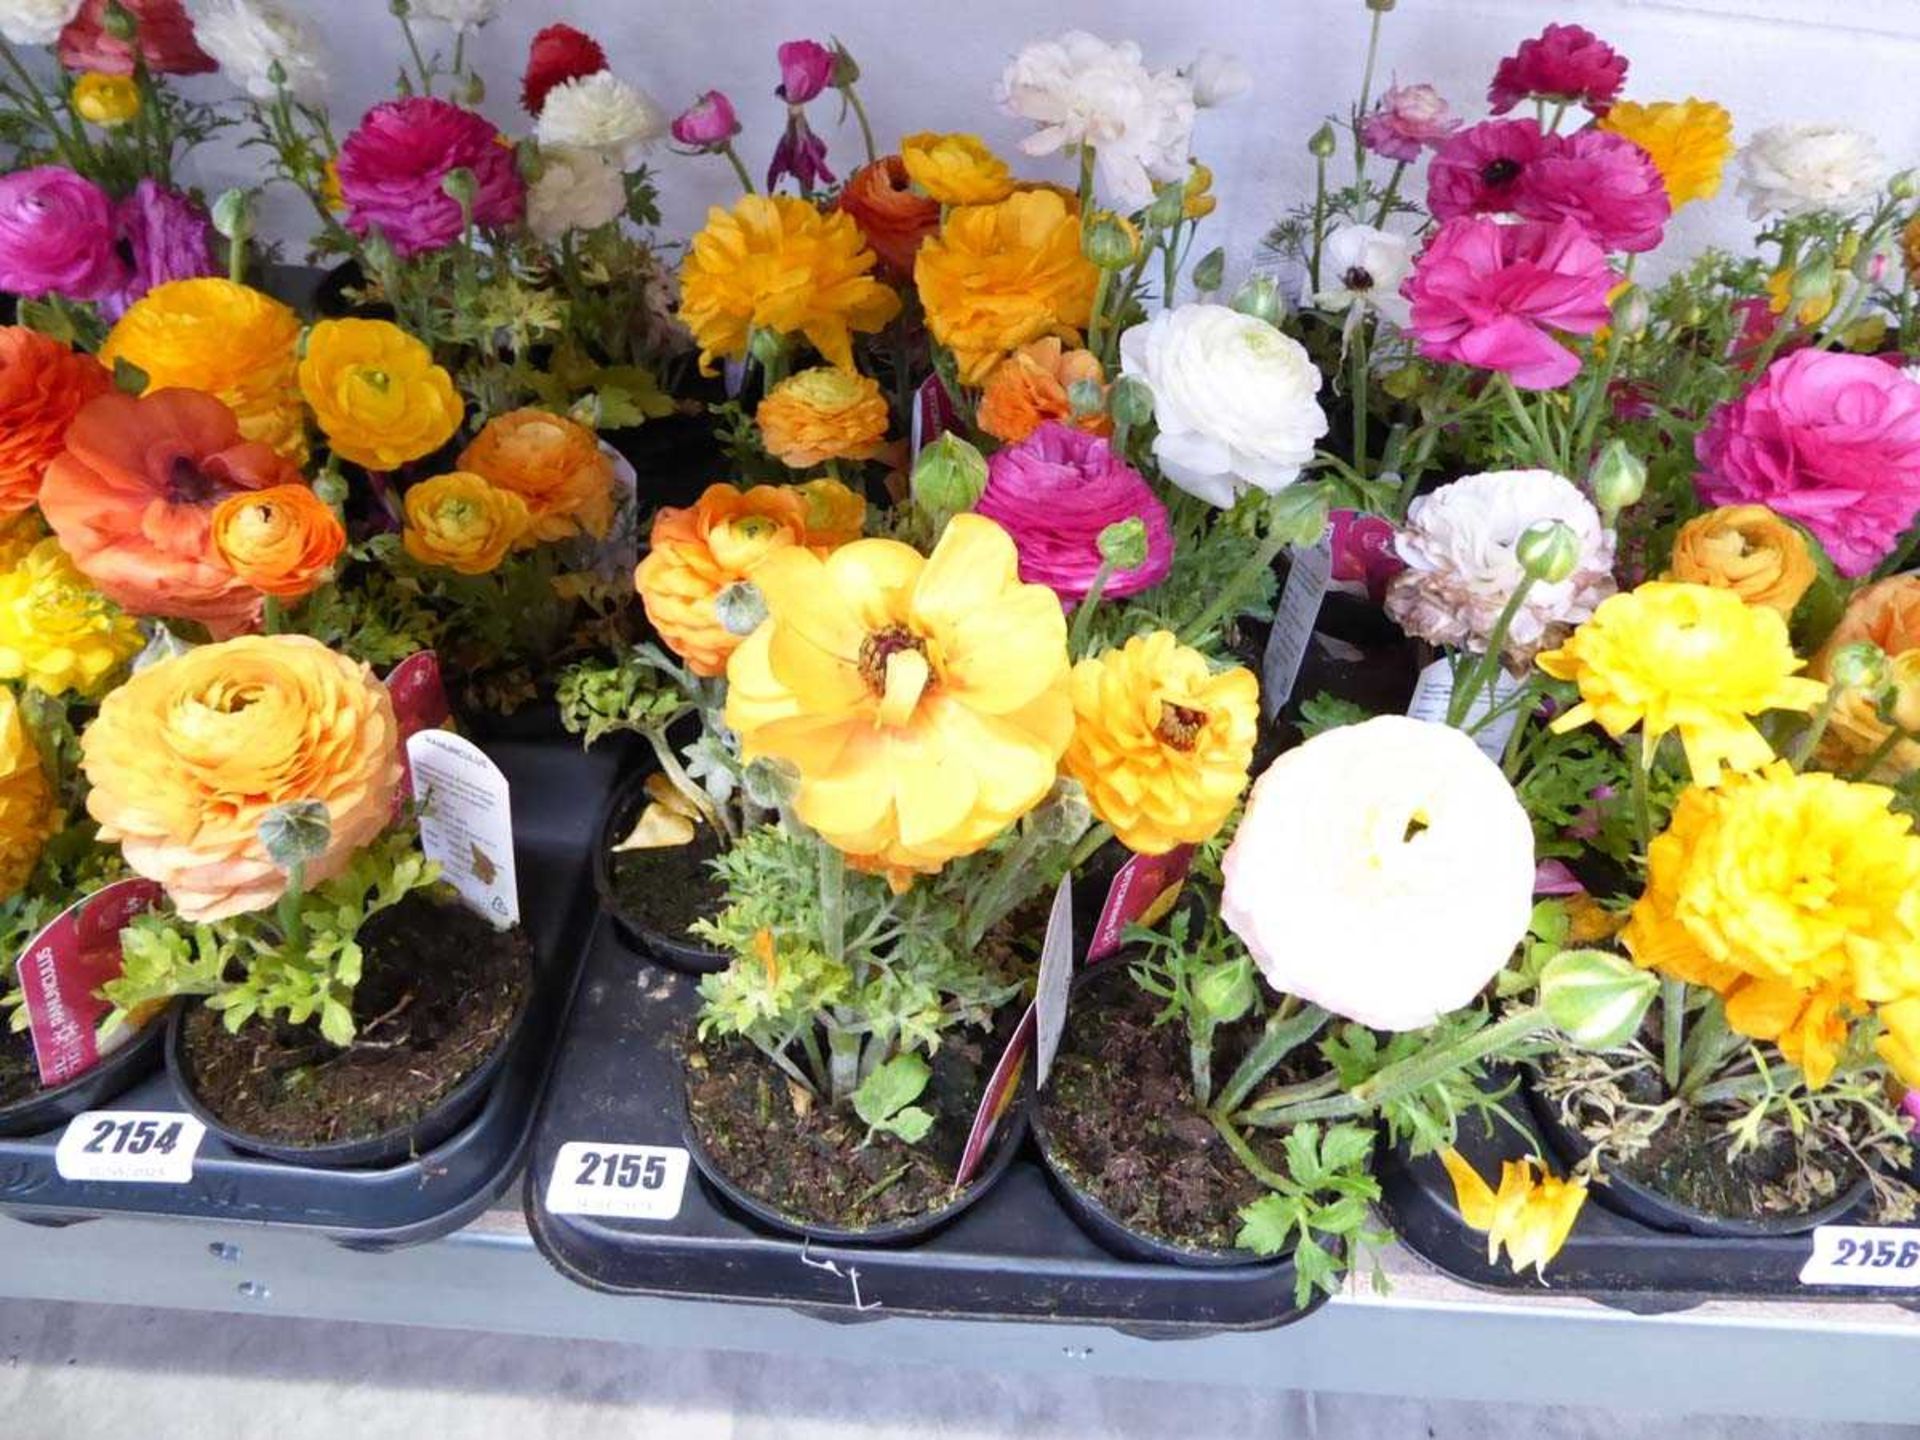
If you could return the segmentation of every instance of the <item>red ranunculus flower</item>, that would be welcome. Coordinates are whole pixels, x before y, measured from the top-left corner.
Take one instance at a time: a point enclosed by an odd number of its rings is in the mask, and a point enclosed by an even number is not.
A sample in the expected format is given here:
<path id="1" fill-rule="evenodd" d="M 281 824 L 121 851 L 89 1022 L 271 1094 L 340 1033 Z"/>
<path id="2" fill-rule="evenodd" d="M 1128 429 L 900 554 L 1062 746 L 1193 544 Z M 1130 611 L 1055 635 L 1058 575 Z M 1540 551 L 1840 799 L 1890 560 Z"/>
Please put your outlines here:
<path id="1" fill-rule="evenodd" d="M 161 74 L 188 75 L 211 73 L 217 69 L 216 61 L 197 44 L 193 24 L 180 0 L 118 0 L 136 26 L 133 42 L 114 37 L 106 28 L 106 13 L 113 0 L 85 0 L 79 12 L 60 34 L 57 46 L 58 61 L 69 71 L 132 75 L 135 44 L 148 71 Z"/>
<path id="2" fill-rule="evenodd" d="M 1580 103 L 1597 116 L 1605 114 L 1619 95 L 1627 75 L 1628 61 L 1610 46 L 1580 25 L 1549 24 L 1539 36 L 1523 42 L 1514 54 L 1500 61 L 1487 95 L 1495 114 L 1503 114 L 1528 97 Z"/>
<path id="3" fill-rule="evenodd" d="M 608 68 L 608 59 L 600 44 L 584 32 L 565 24 L 553 24 L 539 31 L 531 42 L 527 67 L 522 82 L 522 104 L 527 113 L 538 118 L 548 93 L 559 84 L 602 72 Z"/>

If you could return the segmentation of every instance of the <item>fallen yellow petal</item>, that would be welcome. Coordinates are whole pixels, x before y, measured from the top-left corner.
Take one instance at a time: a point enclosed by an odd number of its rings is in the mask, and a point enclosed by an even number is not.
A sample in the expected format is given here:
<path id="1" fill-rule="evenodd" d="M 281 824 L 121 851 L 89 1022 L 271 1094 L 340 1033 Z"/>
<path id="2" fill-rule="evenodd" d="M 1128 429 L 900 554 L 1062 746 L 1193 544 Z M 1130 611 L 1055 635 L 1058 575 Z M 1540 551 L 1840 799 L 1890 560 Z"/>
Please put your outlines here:
<path id="1" fill-rule="evenodd" d="M 626 838 L 611 848 L 614 854 L 650 849 L 666 849 L 689 844 L 695 839 L 695 823 L 685 815 L 675 812 L 658 803 L 650 803 Z"/>

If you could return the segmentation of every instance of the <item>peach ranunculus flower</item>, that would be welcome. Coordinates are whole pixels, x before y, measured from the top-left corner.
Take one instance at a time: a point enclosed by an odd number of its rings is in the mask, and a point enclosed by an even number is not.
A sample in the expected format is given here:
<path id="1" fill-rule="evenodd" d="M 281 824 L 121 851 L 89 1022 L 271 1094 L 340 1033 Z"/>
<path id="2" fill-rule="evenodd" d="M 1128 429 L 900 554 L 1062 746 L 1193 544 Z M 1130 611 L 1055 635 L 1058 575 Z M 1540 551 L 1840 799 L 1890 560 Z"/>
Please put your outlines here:
<path id="1" fill-rule="evenodd" d="M 55 833 L 58 823 L 53 794 L 43 768 L 40 749 L 27 729 L 13 690 L 0 686 L 0 901 L 10 900 L 27 885 L 47 840 Z"/>
<path id="2" fill-rule="evenodd" d="M 602 540 L 612 527 L 615 510 L 615 466 L 591 430 L 568 417 L 529 407 L 493 417 L 459 456 L 457 469 L 479 475 L 495 487 L 516 493 L 526 503 L 531 521 L 522 544 L 564 540 L 582 532 Z"/>
<path id="3" fill-rule="evenodd" d="M 1834 657 L 1843 647 L 1862 642 L 1871 642 L 1887 654 L 1893 690 L 1887 705 L 1892 722 L 1907 731 L 1920 732 L 1920 573 L 1890 577 L 1867 586 L 1853 596 L 1838 624 L 1810 663 L 1809 673 L 1820 679 L 1830 679 Z M 1821 763 L 1847 774 L 1869 758 L 1876 757 L 1870 779 L 1891 783 L 1920 768 L 1920 742 L 1903 738 L 1889 742 L 1893 728 L 1880 715 L 1880 704 L 1861 691 L 1846 691 L 1837 700 L 1817 755 Z"/>
<path id="4" fill-rule="evenodd" d="M 263 593 L 284 601 L 303 598 L 327 578 L 348 540 L 343 524 L 330 506 L 303 483 L 230 496 L 215 508 L 211 521 L 214 549 L 240 579 Z"/>
<path id="5" fill-rule="evenodd" d="M 81 739 L 82 767 L 92 787 L 86 802 L 104 841 L 117 841 L 131 869 L 164 885 L 181 917 L 200 923 L 265 909 L 286 893 L 287 876 L 269 857 L 258 830 L 275 807 L 311 800 L 325 805 L 332 825 L 328 849 L 305 867 L 309 886 L 333 877 L 389 824 L 402 773 L 397 723 L 387 690 L 366 667 L 303 635 L 250 636 L 195 648 L 146 668 L 107 695 Z"/>
<path id="6" fill-rule="evenodd" d="M 134 614 L 197 620 L 223 636 L 249 628 L 257 618 L 262 596 L 221 557 L 213 541 L 213 513 L 228 497 L 304 482 L 298 470 L 265 443 L 243 439 L 238 418 L 221 400 L 195 390 L 158 390 L 138 398 L 115 392 L 98 397 L 82 410 L 67 433 L 66 449 L 50 464 L 41 492 L 41 509 L 77 568 L 111 599 Z"/>
<path id="7" fill-rule="evenodd" d="M 220 397 L 237 416 L 242 437 L 267 444 L 297 466 L 307 460 L 306 412 L 296 379 L 301 322 L 295 311 L 259 291 L 223 278 L 203 277 L 159 284 L 134 303 L 114 326 L 98 354 L 109 371 L 122 358 L 146 374 L 149 391 L 171 388 L 195 389 Z"/>
<path id="8" fill-rule="evenodd" d="M 468 575 L 491 573 L 521 540 L 532 522 L 525 501 L 516 493 L 496 487 L 476 473 L 456 471 L 414 484 L 404 498 L 405 523 L 402 540 L 407 553 L 420 564 Z"/>
<path id="9" fill-rule="evenodd" d="M 428 346 L 395 325 L 384 320 L 340 319 L 321 321 L 311 329 L 298 371 L 299 386 L 332 450 L 342 458 L 368 469 L 388 472 L 430 454 L 452 439 L 464 416 L 464 406 L 447 371 L 435 363 Z"/>
<path id="10" fill-rule="evenodd" d="M 901 143 L 901 161 L 916 187 L 941 206 L 991 204 L 1006 198 L 1014 190 L 1014 181 L 1005 163 L 974 134 L 920 132 L 904 137 Z"/>
<path id="11" fill-rule="evenodd" d="M 1788 618 L 1819 574 L 1805 535 L 1764 505 L 1731 505 L 1711 510 L 1685 523 L 1675 537 L 1668 579 L 1732 590 L 1750 604 L 1763 605 Z"/>
<path id="12" fill-rule="evenodd" d="M 853 219 L 889 276 L 903 280 L 910 276 L 921 243 L 939 228 L 941 205 L 912 189 L 907 168 L 899 156 L 884 156 L 852 173 L 838 199 L 838 208 Z"/>
<path id="13" fill-rule="evenodd" d="M 978 386 L 1009 351 L 1050 334 L 1076 341 L 1090 318 L 1099 271 L 1082 253 L 1079 216 L 1071 203 L 1049 188 L 1016 192 L 998 203 L 960 206 L 950 212 L 940 233 L 923 244 L 915 269 L 915 279 L 933 337 L 955 354 L 962 383 Z"/>
<path id="14" fill-rule="evenodd" d="M 1103 437 L 1111 432 L 1111 421 L 1104 406 L 1075 418 L 1069 392 L 1075 383 L 1090 382 L 1104 389 L 1105 374 L 1098 358 L 1085 349 L 1067 349 L 1058 338 L 1049 336 L 1020 347 L 994 368 L 983 390 L 977 416 L 981 430 L 1009 445 L 1025 440 L 1047 420 L 1059 421 Z"/>
<path id="15" fill-rule="evenodd" d="M 46 467 L 63 448 L 65 432 L 81 406 L 112 388 L 111 375 L 92 357 L 25 326 L 0 326 L 0 518 L 24 514 L 35 504 Z"/>
<path id="16" fill-rule="evenodd" d="M 776 384 L 759 404 L 755 416 L 766 451 L 791 469 L 806 470 L 825 461 L 841 459 L 863 461 L 874 457 L 884 443 L 891 415 L 877 382 L 865 375 L 825 365 L 801 371 Z"/>

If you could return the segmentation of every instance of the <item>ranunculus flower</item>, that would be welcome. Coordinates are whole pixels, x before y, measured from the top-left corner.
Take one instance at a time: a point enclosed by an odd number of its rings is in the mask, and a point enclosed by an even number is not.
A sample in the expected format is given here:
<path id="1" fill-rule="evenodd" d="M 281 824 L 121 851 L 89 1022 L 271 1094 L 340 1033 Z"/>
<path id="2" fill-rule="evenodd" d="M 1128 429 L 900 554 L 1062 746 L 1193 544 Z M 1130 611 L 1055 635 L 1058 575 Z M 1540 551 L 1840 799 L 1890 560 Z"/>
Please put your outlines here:
<path id="1" fill-rule="evenodd" d="M 912 189 L 907 168 L 899 156 L 884 156 L 852 173 L 839 196 L 838 208 L 852 218 L 890 275 L 909 280 L 921 244 L 940 227 L 940 204 Z"/>
<path id="2" fill-rule="evenodd" d="M 1105 393 L 1105 372 L 1097 357 L 1083 349 L 1067 349 L 1058 338 L 1048 337 L 1018 348 L 991 371 L 981 395 L 976 414 L 977 425 L 986 433 L 1005 443 L 1024 441 L 1046 421 L 1062 421 L 1096 436 L 1111 432 L 1111 418 L 1104 406 L 1075 417 L 1070 387 L 1089 382 Z"/>
<path id="3" fill-rule="evenodd" d="M 1322 259 L 1322 272 L 1325 288 L 1313 299 L 1322 309 L 1347 313 L 1354 324 L 1366 310 L 1372 310 L 1397 327 L 1405 329 L 1410 320 L 1410 308 L 1400 289 L 1412 267 L 1411 242 L 1407 237 L 1363 224 L 1344 224 L 1332 230 L 1326 238 Z"/>
<path id="4" fill-rule="evenodd" d="M 1529 927 L 1535 870 L 1532 822 L 1498 767 L 1461 730 L 1404 716 L 1386 715 L 1326 731 L 1279 757 L 1256 782 L 1225 860 L 1220 912 L 1273 987 L 1373 1029 L 1416 1030 L 1473 1000 L 1510 957 Z"/>
<path id="5" fill-rule="evenodd" d="M 1885 175 L 1886 166 L 1873 135 L 1845 126 L 1790 124 L 1769 127 L 1752 136 L 1739 152 L 1737 194 L 1747 202 L 1749 217 L 1756 220 L 1771 216 L 1792 217 L 1826 211 L 1847 214 L 1867 206 Z"/>
<path id="6" fill-rule="evenodd" d="M 297 469 L 265 444 L 244 440 L 233 412 L 214 396 L 187 390 L 160 390 L 138 399 L 115 391 L 99 396 L 80 411 L 67 432 L 65 450 L 49 465 L 40 495 L 41 510 L 75 564 L 108 597 L 135 614 L 198 620 L 217 632 L 231 634 L 255 623 L 261 594 L 239 578 L 217 552 L 212 541 L 212 513 L 230 495 L 305 482 Z"/>
<path id="7" fill-rule="evenodd" d="M 1394 527 L 1382 517 L 1339 508 L 1330 513 L 1331 579 L 1363 586 L 1375 605 L 1383 603 L 1391 579 L 1406 569 L 1406 562 L 1396 553 Z"/>
<path id="8" fill-rule="evenodd" d="M 132 17 L 136 25 L 135 41 L 146 70 L 156 74 L 189 75 L 209 73 L 217 69 L 216 61 L 197 45 L 193 24 L 180 0 L 87 0 L 59 36 L 57 51 L 61 65 L 69 70 L 131 75 L 135 70 L 133 45 L 109 32 L 106 19 L 108 8 L 116 3 Z"/>
<path id="9" fill-rule="evenodd" d="M 1674 209 L 1719 193 L 1725 167 L 1734 150 L 1731 114 L 1716 102 L 1689 99 L 1682 102 L 1641 103 L 1628 101 L 1616 104 L 1599 123 L 1599 129 L 1624 137 L 1646 151 L 1659 171 Z"/>
<path id="10" fill-rule="evenodd" d="M 1174 546 L 1165 507 L 1142 476 L 1113 453 L 1107 440 L 1055 422 L 1046 422 L 1027 439 L 997 451 L 989 460 L 989 482 L 973 510 L 999 523 L 1015 541 L 1022 581 L 1049 586 L 1069 605 L 1085 598 L 1102 563 L 1098 537 L 1106 527 L 1135 518 L 1145 526 L 1147 546 L 1144 560 L 1138 567 L 1114 571 L 1104 584 L 1103 597 L 1119 599 L 1153 588 L 1170 572 Z"/>
<path id="11" fill-rule="evenodd" d="M 81 7 L 82 0 L 0 0 L 0 35 L 13 45 L 28 46 L 44 46 L 54 44 L 67 24 L 71 22 Z"/>
<path id="12" fill-rule="evenodd" d="M 996 203 L 1012 192 L 1015 182 L 1006 164 L 976 136 L 963 133 L 916 132 L 901 139 L 901 159 L 914 184 L 939 205 L 983 204 Z"/>
<path id="13" fill-rule="evenodd" d="M 1664 181 L 1649 155 L 1635 143 L 1604 131 L 1590 129 L 1561 138 L 1526 169 L 1517 188 L 1515 209 L 1525 218 L 1548 223 L 1570 218 L 1580 223 L 1604 251 L 1642 253 L 1659 245 L 1672 208 Z"/>
<path id="14" fill-rule="evenodd" d="M 1392 579 L 1386 593 L 1385 612 L 1409 634 L 1435 644 L 1484 654 L 1499 617 L 1525 576 L 1515 551 L 1522 534 L 1537 525 L 1560 521 L 1572 530 L 1579 546 L 1579 561 L 1564 581 L 1532 584 L 1507 633 L 1502 657 L 1515 672 L 1524 672 L 1539 650 L 1558 644 L 1616 589 L 1612 574 L 1615 544 L 1593 505 L 1571 482 L 1544 469 L 1478 473 L 1455 481 L 1413 501 L 1393 548 L 1407 567 Z"/>
<path id="15" fill-rule="evenodd" d="M 1431 84 L 1394 85 L 1383 94 L 1373 110 L 1362 120 L 1361 139 L 1366 148 L 1396 161 L 1409 164 L 1417 160 L 1424 149 L 1440 147 L 1462 125 L 1438 90 Z"/>
<path id="16" fill-rule="evenodd" d="M 427 345 L 385 320 L 339 319 L 321 321 L 310 330 L 298 371 L 299 386 L 335 455 L 371 470 L 389 471 L 433 453 L 453 437 L 464 417 L 464 405 L 447 371 L 435 363 Z"/>
<path id="17" fill-rule="evenodd" d="M 150 177 L 144 177 L 115 209 L 116 235 L 122 251 L 132 260 L 132 273 L 125 287 L 102 301 L 103 313 L 116 320 L 131 304 L 165 282 L 211 276 L 219 271 L 213 256 L 213 227 L 205 211 L 186 193 L 165 188 Z"/>
<path id="18" fill-rule="evenodd" d="M 1743 396 L 1720 407 L 1696 442 L 1698 494 L 1709 505 L 1760 504 L 1802 525 L 1821 543 L 1843 576 L 1864 576 L 1889 553 L 1920 512 L 1920 385 L 1878 358 L 1809 349 L 1775 360 Z"/>
<path id="19" fill-rule="evenodd" d="M 1221 508 L 1229 508 L 1246 485 L 1274 493 L 1297 479 L 1329 425 L 1317 398 L 1322 379 L 1302 345 L 1266 322 L 1216 304 L 1189 304 L 1162 311 L 1121 336 L 1122 373 L 1143 382 L 1152 394 L 1156 426 L 1154 456 L 1168 481 Z"/>
<path id="20" fill-rule="evenodd" d="M 55 834 L 61 824 L 52 790 L 45 773 L 39 747 L 27 727 L 13 691 L 0 686 L 0 901 L 10 900 L 24 890 L 35 869 L 46 841 Z"/>
<path id="21" fill-rule="evenodd" d="M 1675 536 L 1667 579 L 1728 589 L 1750 604 L 1764 605 L 1788 618 L 1819 575 L 1809 544 L 1801 532 L 1763 505 L 1734 505 L 1705 512 L 1684 524 Z"/>
<path id="22" fill-rule="evenodd" d="M 328 83 L 327 58 L 318 35 L 304 14 L 274 0 L 203 0 L 196 13 L 198 38 L 228 78 L 256 101 L 272 102 L 282 89 L 300 102 L 319 105 L 324 99 Z"/>
<path id="23" fill-rule="evenodd" d="M 833 51 L 812 40 L 803 39 L 783 43 L 778 48 L 777 57 L 781 75 L 781 83 L 776 93 L 791 106 L 804 105 L 818 96 L 831 82 L 836 63 Z"/>
<path id="24" fill-rule="evenodd" d="M 1625 58 L 1581 25 L 1549 24 L 1539 36 L 1522 42 L 1514 54 L 1500 61 L 1487 95 L 1495 114 L 1504 114 L 1529 97 L 1581 105 L 1596 115 L 1604 115 L 1622 90 L 1630 63 Z"/>
<path id="25" fill-rule="evenodd" d="M 105 191 L 91 181 L 62 166 L 38 166 L 0 176 L 0 289 L 34 300 L 51 295 L 78 301 L 99 300 L 126 283 L 127 269 L 115 246 L 112 203 Z"/>
<path id="26" fill-rule="evenodd" d="M 1504 372 L 1522 389 L 1551 389 L 1568 383 L 1580 369 L 1580 359 L 1557 338 L 1555 332 L 1590 335 L 1611 321 L 1608 296 L 1617 279 L 1601 250 L 1578 223 L 1503 225 L 1482 217 L 1463 217 L 1445 222 L 1428 243 L 1403 291 L 1412 303 L 1411 323 L 1419 351 L 1426 358 Z"/>
<path id="27" fill-rule="evenodd" d="M 828 365 L 802 370 L 774 386 L 756 408 L 755 417 L 765 450 L 793 470 L 806 470 L 825 461 L 840 459 L 859 461 L 874 458 L 884 441 L 890 422 L 890 409 L 876 381 L 869 377 Z"/>
<path id="28" fill-rule="evenodd" d="M 742 128 L 729 98 L 717 89 L 705 92 L 671 122 L 670 133 L 678 143 L 697 149 L 709 150 L 722 146 L 740 132 Z"/>
<path id="29" fill-rule="evenodd" d="M 666 118 L 649 96 L 605 69 L 587 76 L 562 82 L 547 92 L 534 130 L 542 148 L 599 150 L 625 167 L 635 163 L 640 153 L 666 132 Z"/>
<path id="30" fill-rule="evenodd" d="M 1547 134 L 1532 118 L 1501 121 L 1487 121 L 1458 131 L 1439 146 L 1428 170 L 1428 207 L 1436 218 L 1443 221 L 1464 215 L 1517 213 L 1528 169 L 1558 146 L 1558 137 Z"/>
<path id="31" fill-rule="evenodd" d="M 770 160 L 765 187 L 771 193 L 783 178 L 791 176 L 803 192 L 808 193 L 835 182 L 837 177 L 827 163 L 827 148 L 824 139 L 811 129 L 802 110 L 790 108 L 786 126 Z"/>
<path id="32" fill-rule="evenodd" d="M 1183 72 L 1189 83 L 1195 104 L 1200 108 L 1216 108 L 1247 92 L 1252 87 L 1252 78 L 1247 66 L 1235 55 L 1204 46 Z"/>
<path id="33" fill-rule="evenodd" d="M 442 188 L 442 181 L 455 169 L 465 169 L 474 176 L 473 221 L 479 227 L 509 225 L 522 217 L 524 192 L 511 148 L 501 143 L 499 132 L 484 117 L 442 99 L 418 95 L 374 106 L 342 144 L 337 164 L 348 229 L 361 236 L 378 229 L 402 258 L 451 245 L 461 239 L 463 218 L 460 204 Z"/>
<path id="34" fill-rule="evenodd" d="M 1920 732 L 1920 575 L 1908 573 L 1878 581 L 1858 591 L 1849 601 L 1843 616 L 1808 666 L 1815 679 L 1830 680 L 1835 656 L 1848 646 L 1864 642 L 1874 644 L 1888 656 L 1893 688 L 1888 717 L 1905 731 Z M 1843 693 L 1835 706 L 1828 732 L 1817 755 L 1821 762 L 1844 774 L 1875 754 L 1881 757 L 1869 779 L 1892 783 L 1920 768 L 1920 742 L 1901 738 L 1884 750 L 1892 728 L 1879 714 L 1879 698 L 1856 690 Z"/>
<path id="35" fill-rule="evenodd" d="M 107 696 L 81 738 L 82 766 L 92 787 L 87 802 L 104 841 L 118 842 L 130 869 L 164 885 L 180 917 L 196 924 L 265 909 L 285 894 L 289 877 L 270 857 L 259 834 L 261 823 L 276 807 L 303 802 L 324 804 L 331 824 L 327 850 L 306 863 L 304 877 L 309 886 L 333 878 L 389 824 L 402 775 L 398 725 L 386 689 L 366 667 L 303 635 L 251 636 L 189 650 L 143 669 Z"/>
<path id="36" fill-rule="evenodd" d="M 541 172 L 527 192 L 527 224 L 535 236 L 551 244 L 572 230 L 593 230 L 619 219 L 626 211 L 628 199 L 624 172 L 619 162 L 601 150 L 543 149 L 540 154 Z"/>
<path id="37" fill-rule="evenodd" d="M 302 599 L 327 577 L 346 544 L 346 532 L 332 508 L 304 484 L 279 486 L 230 496 L 214 509 L 210 523 L 215 551 L 242 581 L 265 594 L 284 600 Z"/>
<path id="38" fill-rule="evenodd" d="M 602 540 L 611 528 L 614 512 L 614 464 L 591 430 L 566 416 L 528 408 L 496 415 L 458 457 L 458 469 L 479 474 L 495 486 L 516 493 L 527 503 L 530 519 L 527 541 L 562 541 L 582 532 Z"/>
<path id="39" fill-rule="evenodd" d="M 55 538 L 38 540 L 25 556 L 0 573 L 0 680 L 19 682 L 50 696 L 96 697 L 146 644 L 138 623 L 89 584 Z"/>
<path id="40" fill-rule="evenodd" d="M 10 520 L 34 508 L 47 465 L 63 450 L 66 430 L 85 403 L 112 388 L 111 375 L 93 357 L 27 327 L 0 326 L 0 520 Z"/>
<path id="41" fill-rule="evenodd" d="M 532 40 L 521 90 L 521 104 L 529 115 L 538 118 L 549 92 L 559 84 L 601 72 L 608 68 L 608 59 L 602 47 L 590 36 L 570 25 L 554 24 L 541 29 Z"/>
<path id="42" fill-rule="evenodd" d="M 141 89 L 131 77 L 90 72 L 75 78 L 70 93 L 70 101 L 75 112 L 87 123 L 110 129 L 126 124 L 139 114 L 142 103 Z"/>
<path id="43" fill-rule="evenodd" d="M 411 0 L 413 15 L 440 21 L 458 30 L 470 32 L 491 21 L 498 13 L 504 0 Z"/>
<path id="44" fill-rule="evenodd" d="M 421 564 L 469 575 L 491 573 L 522 540 L 532 522 L 525 501 L 517 494 L 491 485 L 484 477 L 457 470 L 412 485 L 405 494 L 402 540 L 408 555 Z"/>

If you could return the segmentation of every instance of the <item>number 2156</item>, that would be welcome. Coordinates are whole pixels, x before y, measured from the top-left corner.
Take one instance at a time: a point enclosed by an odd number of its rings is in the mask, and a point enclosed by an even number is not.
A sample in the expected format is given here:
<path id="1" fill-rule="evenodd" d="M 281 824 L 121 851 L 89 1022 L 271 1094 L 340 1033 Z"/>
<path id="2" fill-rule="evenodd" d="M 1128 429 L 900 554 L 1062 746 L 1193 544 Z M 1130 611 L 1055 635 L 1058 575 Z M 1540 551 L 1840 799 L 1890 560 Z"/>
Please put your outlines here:
<path id="1" fill-rule="evenodd" d="M 1881 1269 L 1891 1268 L 1907 1270 L 1920 1263 L 1920 1239 L 1906 1241 L 1897 1245 L 1891 1240 L 1863 1241 L 1842 1238 L 1837 1241 L 1834 1265 Z"/>

